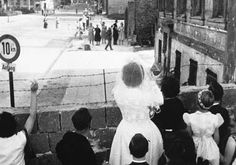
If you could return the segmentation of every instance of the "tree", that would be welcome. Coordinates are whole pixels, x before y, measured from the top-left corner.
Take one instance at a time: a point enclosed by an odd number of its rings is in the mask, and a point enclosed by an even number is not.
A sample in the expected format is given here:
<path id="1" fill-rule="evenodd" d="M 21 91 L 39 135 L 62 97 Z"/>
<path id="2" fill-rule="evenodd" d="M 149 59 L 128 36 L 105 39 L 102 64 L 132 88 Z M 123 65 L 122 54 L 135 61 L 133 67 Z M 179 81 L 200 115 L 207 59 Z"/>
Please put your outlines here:
<path id="1" fill-rule="evenodd" d="M 148 44 L 154 45 L 154 36 L 153 32 L 155 25 L 156 14 L 155 1 L 153 0 L 140 0 L 137 6 L 136 15 L 136 24 L 137 36 L 137 40 L 140 45 Z"/>

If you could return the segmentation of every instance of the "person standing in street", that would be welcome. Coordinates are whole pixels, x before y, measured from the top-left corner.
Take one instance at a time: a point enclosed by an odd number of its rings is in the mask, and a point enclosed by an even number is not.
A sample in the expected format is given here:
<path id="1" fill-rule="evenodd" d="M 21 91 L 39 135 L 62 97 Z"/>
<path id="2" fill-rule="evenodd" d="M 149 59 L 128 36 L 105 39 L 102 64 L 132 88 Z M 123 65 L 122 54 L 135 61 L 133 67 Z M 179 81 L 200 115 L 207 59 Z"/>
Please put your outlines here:
<path id="1" fill-rule="evenodd" d="M 119 28 L 119 36 L 118 37 L 119 45 L 123 45 L 125 36 L 124 35 L 124 25 L 122 21 Z"/>
<path id="2" fill-rule="evenodd" d="M 92 23 L 90 23 L 88 30 L 88 35 L 89 43 L 93 45 L 94 45 L 94 29 Z"/>
<path id="3" fill-rule="evenodd" d="M 112 50 L 113 50 L 111 45 L 112 35 L 111 27 L 109 27 L 106 33 L 106 37 L 108 41 L 107 45 L 106 45 L 105 49 L 106 51 L 108 46 L 109 46 L 111 51 Z"/>
<path id="4" fill-rule="evenodd" d="M 95 37 L 96 45 L 99 46 L 100 45 L 101 35 L 100 36 L 101 31 L 99 27 L 98 28 L 98 24 L 95 29 Z"/>
<path id="5" fill-rule="evenodd" d="M 59 21 L 58 17 L 56 17 L 56 29 L 58 29 Z"/>
<path id="6" fill-rule="evenodd" d="M 114 39 L 113 44 L 116 45 L 117 45 L 118 36 L 119 36 L 117 22 L 118 22 L 117 19 L 113 25 L 113 41 Z"/>

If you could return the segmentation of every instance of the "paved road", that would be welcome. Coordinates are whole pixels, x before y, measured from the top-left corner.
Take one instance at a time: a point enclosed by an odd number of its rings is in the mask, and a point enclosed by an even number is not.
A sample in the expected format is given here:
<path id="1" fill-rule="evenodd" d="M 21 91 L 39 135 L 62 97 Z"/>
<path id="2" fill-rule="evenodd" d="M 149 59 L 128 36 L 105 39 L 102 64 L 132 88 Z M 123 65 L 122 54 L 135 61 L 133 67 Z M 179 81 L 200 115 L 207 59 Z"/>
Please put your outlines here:
<path id="1" fill-rule="evenodd" d="M 97 46 L 91 46 L 92 51 L 82 51 L 83 45 L 88 43 L 85 32 L 84 36 L 84 40 L 73 39 L 72 37 L 75 32 L 75 21 L 78 17 L 67 17 L 69 16 L 60 17 L 59 29 L 55 29 L 55 17 L 52 16 L 48 18 L 49 29 L 42 29 L 43 17 L 39 15 L 22 15 L 22 16 L 10 18 L 10 23 L 5 22 L 6 20 L 0 18 L 0 23 L 4 24 L 0 29 L 0 34 L 10 33 L 17 37 L 22 48 L 22 52 L 18 60 L 15 62 L 17 71 L 14 74 L 16 79 L 22 78 L 27 79 L 35 78 L 39 79 L 40 91 L 38 96 L 39 106 L 46 105 L 71 104 L 72 103 L 81 104 L 91 102 L 103 102 L 113 100 L 111 92 L 115 81 L 117 72 L 128 58 L 135 56 L 139 56 L 144 60 L 147 67 L 150 67 L 154 61 L 154 54 L 153 50 L 133 53 L 133 48 L 127 45 L 121 46 L 113 46 L 114 50 L 112 51 L 105 51 L 104 49 L 105 45 Z M 21 91 L 28 88 L 30 81 L 15 81 L 15 99 L 17 107 L 25 106 L 29 106 L 29 91 Z M 8 82 L 1 82 L 2 79 L 8 79 L 8 72 L 0 71 L 0 91 L 8 91 Z M 5 107 L 9 106 L 9 92 L 0 92 L 0 107 Z M 115 21 L 100 17 L 95 17 L 91 20 L 95 24 L 99 23 L 102 19 L 108 25 Z M 103 72 L 107 73 L 105 77 L 106 83 L 106 97 L 105 97 Z M 95 75 L 93 76 L 84 76 L 86 75 Z"/>

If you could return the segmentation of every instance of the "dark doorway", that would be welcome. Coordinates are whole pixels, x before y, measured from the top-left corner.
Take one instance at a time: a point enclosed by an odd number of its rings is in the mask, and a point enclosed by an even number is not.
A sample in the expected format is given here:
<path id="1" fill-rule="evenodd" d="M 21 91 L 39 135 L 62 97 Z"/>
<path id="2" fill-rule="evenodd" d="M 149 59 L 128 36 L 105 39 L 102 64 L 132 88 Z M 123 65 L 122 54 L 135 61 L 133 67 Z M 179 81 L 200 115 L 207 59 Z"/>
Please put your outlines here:
<path id="1" fill-rule="evenodd" d="M 158 63 L 161 63 L 162 59 L 161 60 L 162 56 L 162 40 L 159 40 L 159 41 L 158 45 L 159 43 L 158 50 Z"/>
<path id="2" fill-rule="evenodd" d="M 206 79 L 206 84 L 210 84 L 210 82 L 215 81 L 217 81 L 217 74 L 210 70 L 211 69 L 206 69 L 207 76 Z"/>
<path id="3" fill-rule="evenodd" d="M 197 75 L 198 62 L 191 59 L 190 58 L 190 63 L 189 74 L 188 85 L 196 85 Z"/>
<path id="4" fill-rule="evenodd" d="M 177 49 L 176 52 L 175 68 L 174 77 L 178 80 L 180 80 L 180 76 L 181 72 L 180 74 L 181 70 L 181 51 L 180 53 Z"/>

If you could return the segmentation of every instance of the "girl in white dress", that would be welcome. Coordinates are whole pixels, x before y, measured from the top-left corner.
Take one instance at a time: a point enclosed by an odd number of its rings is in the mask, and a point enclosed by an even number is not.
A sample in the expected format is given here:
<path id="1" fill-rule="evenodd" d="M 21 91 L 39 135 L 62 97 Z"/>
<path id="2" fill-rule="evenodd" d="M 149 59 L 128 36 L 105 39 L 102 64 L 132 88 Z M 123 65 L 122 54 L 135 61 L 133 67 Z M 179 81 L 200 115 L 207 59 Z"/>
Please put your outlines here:
<path id="1" fill-rule="evenodd" d="M 185 122 L 188 126 L 188 130 L 192 133 L 192 135 L 195 145 L 196 152 L 197 154 L 197 158 L 201 158 L 204 160 L 208 160 L 211 165 L 219 165 L 220 155 L 219 149 L 217 145 L 219 141 L 219 133 L 218 129 L 220 125 L 222 125 L 224 121 L 221 115 L 219 114 L 213 114 L 207 110 L 213 105 L 214 101 L 214 96 L 211 91 L 207 90 L 203 90 L 198 93 L 198 102 L 201 109 L 192 114 L 184 113 L 183 118 Z"/>
<path id="2" fill-rule="evenodd" d="M 163 154 L 163 144 L 161 134 L 159 130 L 156 126 L 150 119 L 149 112 L 150 114 L 150 107 L 159 107 L 163 102 L 163 96 L 160 90 L 154 81 L 151 81 L 147 75 L 143 67 L 139 61 L 134 59 L 127 63 L 123 68 L 121 72 L 118 76 L 116 84 L 113 90 L 114 97 L 117 104 L 121 111 L 123 119 L 118 126 L 112 144 L 109 162 L 112 165 L 126 165 L 132 163 L 132 156 L 129 150 L 129 143 L 132 137 L 137 133 L 142 133 L 149 142 L 149 150 L 146 156 L 146 161 L 151 165 L 157 165 L 159 157 Z"/>

